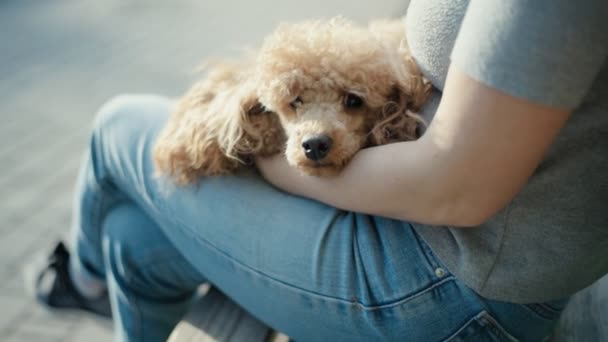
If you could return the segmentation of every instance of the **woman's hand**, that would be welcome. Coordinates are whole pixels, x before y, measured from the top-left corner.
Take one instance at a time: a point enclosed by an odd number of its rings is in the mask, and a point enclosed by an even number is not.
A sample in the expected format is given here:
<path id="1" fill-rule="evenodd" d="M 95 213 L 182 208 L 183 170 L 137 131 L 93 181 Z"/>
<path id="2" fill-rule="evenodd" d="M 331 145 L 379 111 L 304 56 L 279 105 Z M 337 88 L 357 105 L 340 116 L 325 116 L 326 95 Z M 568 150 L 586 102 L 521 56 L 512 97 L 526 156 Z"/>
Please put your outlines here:
<path id="1" fill-rule="evenodd" d="M 482 223 L 506 205 L 524 185 L 542 159 L 546 150 L 569 117 L 570 112 L 536 104 L 526 100 L 516 98 L 484 85 L 467 76 L 453 65 L 449 72 L 441 103 L 433 121 L 422 138 L 416 141 L 398 143 L 361 150 L 338 176 L 331 178 L 322 178 L 302 175 L 298 170 L 289 166 L 282 155 L 257 161 L 259 169 L 268 181 L 287 192 L 315 199 L 341 209 L 430 224 L 457 226 L 475 226 Z"/>

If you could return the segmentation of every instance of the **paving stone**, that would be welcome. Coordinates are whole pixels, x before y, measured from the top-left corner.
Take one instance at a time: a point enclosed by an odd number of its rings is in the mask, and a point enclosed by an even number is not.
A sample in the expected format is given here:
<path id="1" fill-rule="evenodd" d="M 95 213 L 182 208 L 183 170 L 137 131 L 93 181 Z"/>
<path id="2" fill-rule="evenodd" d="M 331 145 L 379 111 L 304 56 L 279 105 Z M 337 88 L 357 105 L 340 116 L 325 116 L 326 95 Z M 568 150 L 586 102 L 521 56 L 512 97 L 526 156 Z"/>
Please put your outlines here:
<path id="1" fill-rule="evenodd" d="M 0 293 L 8 297 L 15 298 L 22 298 L 27 296 L 23 277 L 21 273 L 15 273 L 13 274 L 6 272 L 0 275 L 1 279 L 3 279 L 2 284 L 0 288 Z"/>
<path id="2" fill-rule="evenodd" d="M 0 294 L 0 305 L 1 315 L 2 319 L 0 319 L 0 336 L 4 336 L 6 332 L 10 331 L 18 321 L 22 318 L 28 307 L 29 301 L 24 297 L 16 297 Z"/>
<path id="3" fill-rule="evenodd" d="M 18 263 L 22 255 L 36 242 L 40 239 L 40 235 L 27 231 L 17 229 L 7 234 L 4 234 L 0 240 L 0 269 L 5 269 L 12 265 Z"/>
<path id="4" fill-rule="evenodd" d="M 57 166 L 47 171 L 45 177 L 35 177 L 27 182 L 27 186 L 24 185 L 20 186 L 14 180 L 5 193 L 11 194 L 0 201 L 0 210 L 9 213 L 17 213 L 23 216 L 26 216 L 39 208 L 42 208 L 51 201 L 64 200 L 64 196 L 71 193 L 74 181 L 76 177 L 78 165 L 80 164 L 80 158 L 64 158 L 63 162 Z M 41 195 L 46 193 L 46 197 Z"/>
<path id="5" fill-rule="evenodd" d="M 43 332 L 38 332 L 24 331 L 16 330 L 16 331 L 6 336 L 1 336 L 3 341 L 8 342 L 59 342 L 63 341 L 63 335 L 56 335 Z"/>
<path id="6" fill-rule="evenodd" d="M 64 341 L 69 342 L 79 342 L 83 341 L 90 342 L 109 342 L 113 340 L 112 329 L 111 322 L 104 320 L 90 318 L 86 318 L 76 324 L 71 332 L 66 336 Z"/>
<path id="7" fill-rule="evenodd" d="M 61 312 L 50 311 L 36 304 L 31 298 L 26 315 L 26 318 L 19 322 L 17 330 L 35 333 L 44 333 L 59 337 L 67 335 L 82 321 L 82 313 L 76 312 Z"/>
<path id="8" fill-rule="evenodd" d="M 85 148 L 75 147 L 74 140 L 81 140 L 79 135 L 84 136 L 84 133 L 70 133 L 66 135 L 65 133 L 61 136 L 48 142 L 42 141 L 36 143 L 37 147 L 28 149 L 28 155 L 24 155 L 19 163 L 4 166 L 3 174 L 0 180 L 0 188 L 5 188 L 12 184 L 21 184 L 24 186 L 14 190 L 21 190 L 28 186 L 33 186 L 32 181 L 37 180 L 40 176 L 45 175 L 45 171 L 52 172 L 54 168 L 62 167 L 65 161 L 72 159 L 65 158 L 74 155 Z M 18 154 L 26 154 L 22 151 L 14 151 Z M 44 145 L 44 147 L 38 145 Z"/>

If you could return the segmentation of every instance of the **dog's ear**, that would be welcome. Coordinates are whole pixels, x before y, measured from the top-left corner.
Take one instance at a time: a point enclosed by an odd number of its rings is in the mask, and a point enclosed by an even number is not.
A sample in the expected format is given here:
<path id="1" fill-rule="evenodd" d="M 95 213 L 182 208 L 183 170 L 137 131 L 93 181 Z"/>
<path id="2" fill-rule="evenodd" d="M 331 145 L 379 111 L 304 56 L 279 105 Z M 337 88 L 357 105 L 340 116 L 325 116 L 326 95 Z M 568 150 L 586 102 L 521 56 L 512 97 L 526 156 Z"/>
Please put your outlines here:
<path id="1" fill-rule="evenodd" d="M 374 116 L 373 126 L 369 134 L 368 143 L 369 146 L 378 146 L 401 141 L 414 140 L 418 138 L 418 125 L 419 123 L 415 114 L 409 111 L 406 98 L 399 87 L 395 86 L 391 94 L 385 103 Z"/>
<path id="2" fill-rule="evenodd" d="M 402 141 L 415 140 L 420 137 L 421 125 L 426 125 L 426 122 L 417 114 L 429 96 L 431 88 L 430 83 L 419 74 L 421 73 L 415 72 L 411 74 L 407 73 L 403 80 L 393 85 L 391 92 L 384 105 L 380 108 L 380 112 L 376 116 L 376 121 L 370 133 L 368 145 L 374 146 L 379 145 Z"/>
<path id="3" fill-rule="evenodd" d="M 276 142 L 268 138 L 269 131 L 280 129 L 280 125 L 275 115 L 264 110 L 262 105 L 257 101 L 255 84 L 250 77 L 248 68 L 233 64 L 214 65 L 205 79 L 192 87 L 188 93 L 178 101 L 172 114 L 157 140 L 153 151 L 155 164 L 158 172 L 172 177 L 177 183 L 182 184 L 195 182 L 199 177 L 226 174 L 232 172 L 245 162 L 250 155 L 263 154 L 270 149 L 265 145 Z"/>
<path id="4" fill-rule="evenodd" d="M 284 150 L 286 141 L 286 135 L 277 114 L 266 109 L 257 99 L 253 104 L 248 104 L 242 115 L 239 119 L 239 124 L 242 130 L 240 137 L 232 150 L 240 159 L 246 162 L 250 161 L 250 157 L 261 156 L 268 156 L 282 152 Z"/>
<path id="5" fill-rule="evenodd" d="M 368 145 L 382 145 L 400 141 L 415 140 L 420 137 L 420 125 L 426 124 L 418 113 L 430 95 L 432 85 L 423 76 L 410 53 L 405 37 L 403 23 L 393 22 L 382 22 L 373 27 L 377 32 L 381 32 L 386 40 L 387 56 L 392 62 L 393 68 L 391 89 L 384 105 L 380 110 L 376 118 L 376 122 L 370 133 Z"/>

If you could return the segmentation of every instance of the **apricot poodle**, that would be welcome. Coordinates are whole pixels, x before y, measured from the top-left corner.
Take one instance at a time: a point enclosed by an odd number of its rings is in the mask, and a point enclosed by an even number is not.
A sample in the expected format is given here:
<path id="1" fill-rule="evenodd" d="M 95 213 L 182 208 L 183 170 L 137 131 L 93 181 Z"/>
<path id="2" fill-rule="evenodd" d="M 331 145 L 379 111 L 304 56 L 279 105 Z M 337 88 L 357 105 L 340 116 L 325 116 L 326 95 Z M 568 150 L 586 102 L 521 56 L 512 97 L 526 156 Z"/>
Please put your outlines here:
<path id="1" fill-rule="evenodd" d="M 343 18 L 335 18 L 330 20 L 283 24 L 265 39 L 257 53 L 240 61 L 213 63 L 204 79 L 192 87 L 186 95 L 179 100 L 166 126 L 160 134 L 154 148 L 154 159 L 158 171 L 173 178 L 179 184 L 192 183 L 202 176 L 228 174 L 249 163 L 256 157 L 284 153 L 289 163 L 307 175 L 328 176 L 338 173 L 361 148 L 416 139 L 421 121 L 416 114 L 429 94 L 430 85 L 422 76 L 409 53 L 405 39 L 404 24 L 398 20 L 374 21 L 367 27 L 361 27 Z"/>

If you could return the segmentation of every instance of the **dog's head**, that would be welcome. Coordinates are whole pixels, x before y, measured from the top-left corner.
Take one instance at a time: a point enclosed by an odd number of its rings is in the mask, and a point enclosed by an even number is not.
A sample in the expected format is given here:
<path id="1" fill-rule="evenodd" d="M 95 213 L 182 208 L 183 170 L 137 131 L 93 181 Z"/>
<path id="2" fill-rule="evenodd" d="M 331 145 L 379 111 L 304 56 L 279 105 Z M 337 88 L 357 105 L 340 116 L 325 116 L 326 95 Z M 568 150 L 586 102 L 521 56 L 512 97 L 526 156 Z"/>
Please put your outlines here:
<path id="1" fill-rule="evenodd" d="M 382 23 L 369 28 L 359 27 L 341 17 L 327 21 L 316 21 L 282 25 L 266 39 L 257 57 L 255 74 L 258 100 L 267 109 L 277 114 L 287 137 L 285 153 L 289 163 L 310 175 L 328 176 L 339 172 L 360 148 L 400 141 L 416 139 L 419 121 L 413 112 L 417 111 L 428 94 L 429 87 L 418 71 L 405 48 L 403 26 L 398 23 Z"/>
<path id="2" fill-rule="evenodd" d="M 405 46 L 403 25 L 399 22 L 377 22 L 368 28 L 360 27 L 342 18 L 327 21 L 313 21 L 282 25 L 268 37 L 257 55 L 238 63 L 217 63 L 212 65 L 207 76 L 179 100 L 169 121 L 159 136 L 154 149 L 154 159 L 158 171 L 172 176 L 180 183 L 194 182 L 198 177 L 230 173 L 251 157 L 276 154 L 284 150 L 290 164 L 311 175 L 326 176 L 339 172 L 360 148 L 417 138 L 416 130 L 419 122 L 415 114 L 426 98 L 430 87 L 422 77 Z"/>

